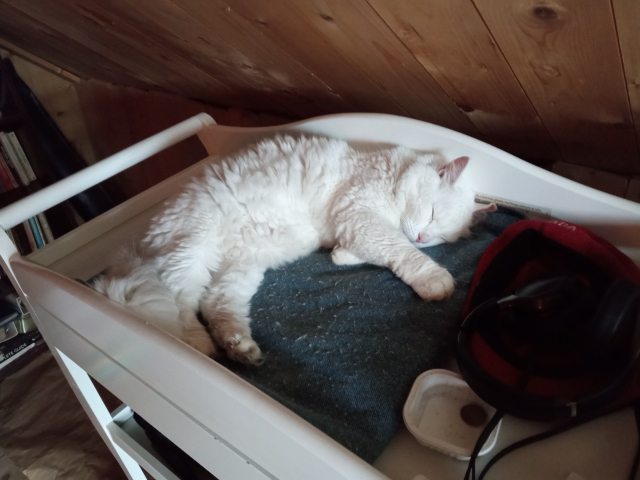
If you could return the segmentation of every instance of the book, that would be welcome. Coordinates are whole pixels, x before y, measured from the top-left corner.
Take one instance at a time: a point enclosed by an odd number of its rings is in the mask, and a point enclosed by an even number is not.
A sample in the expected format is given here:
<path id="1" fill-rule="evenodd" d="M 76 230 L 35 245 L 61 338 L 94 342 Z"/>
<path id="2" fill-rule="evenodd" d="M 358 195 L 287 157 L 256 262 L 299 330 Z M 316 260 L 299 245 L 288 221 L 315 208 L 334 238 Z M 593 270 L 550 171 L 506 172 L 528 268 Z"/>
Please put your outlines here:
<path id="1" fill-rule="evenodd" d="M 46 243 L 54 242 L 54 237 L 52 231 L 44 213 L 41 213 L 36 215 L 38 221 L 41 228 L 41 230 L 44 235 Z"/>
<path id="2" fill-rule="evenodd" d="M 0 369 L 4 368 L 36 346 L 36 342 L 23 346 L 25 347 L 18 350 L 13 354 L 4 358 L 0 356 Z"/>
<path id="3" fill-rule="evenodd" d="M 12 177 L 9 170 L 3 155 L 0 151 L 0 179 L 7 190 L 11 190 L 17 187 L 17 184 L 14 185 L 15 181 Z"/>
<path id="4" fill-rule="evenodd" d="M 30 252 L 34 251 L 38 248 L 37 245 L 36 241 L 28 221 L 24 221 L 22 224 L 25 230 L 26 235 L 28 242 L 30 246 Z"/>
<path id="5" fill-rule="evenodd" d="M 0 144 L 2 147 L 2 153 L 8 165 L 17 175 L 19 179 L 21 184 L 26 186 L 30 183 L 25 171 L 22 168 L 20 164 L 16 154 L 13 149 L 6 133 L 0 132 Z"/>
<path id="6" fill-rule="evenodd" d="M 21 352 L 29 348 L 32 348 L 38 341 L 42 339 L 42 336 L 38 330 L 27 334 L 20 334 L 7 341 L 0 344 L 0 368 L 6 366 L 8 360 L 17 355 Z"/>
<path id="7" fill-rule="evenodd" d="M 12 235 L 15 241 L 15 244 L 17 249 L 21 255 L 25 256 L 31 253 L 31 248 L 23 224 L 19 224 L 11 229 Z"/>
<path id="8" fill-rule="evenodd" d="M 13 183 L 14 183 L 16 188 L 22 185 L 19 174 L 15 169 L 12 164 L 8 154 L 0 142 L 0 153 L 2 153 L 5 163 Z"/>
<path id="9" fill-rule="evenodd" d="M 14 132 L 10 132 L 6 134 L 9 140 L 9 141 L 15 152 L 21 165 L 24 169 L 30 182 L 36 180 L 36 176 L 30 163 L 17 137 Z"/>
<path id="10" fill-rule="evenodd" d="M 35 216 L 28 219 L 29 225 L 35 240 L 37 248 L 42 248 L 45 244 L 42 233 L 39 228 Z"/>
<path id="11" fill-rule="evenodd" d="M 13 244 L 17 246 L 16 243 L 15 239 L 11 230 L 7 230 L 6 233 Z"/>

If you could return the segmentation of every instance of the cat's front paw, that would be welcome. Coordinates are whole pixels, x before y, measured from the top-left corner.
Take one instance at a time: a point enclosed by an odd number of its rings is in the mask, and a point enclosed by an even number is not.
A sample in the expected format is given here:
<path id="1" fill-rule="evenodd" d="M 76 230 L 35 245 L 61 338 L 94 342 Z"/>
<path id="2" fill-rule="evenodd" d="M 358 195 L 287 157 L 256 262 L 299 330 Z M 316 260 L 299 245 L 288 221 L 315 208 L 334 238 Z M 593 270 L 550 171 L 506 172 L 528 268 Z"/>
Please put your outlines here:
<path id="1" fill-rule="evenodd" d="M 331 253 L 331 257 L 334 264 L 339 265 L 352 265 L 364 263 L 362 260 L 347 250 L 339 246 L 336 246 Z"/>
<path id="2" fill-rule="evenodd" d="M 261 365 L 264 361 L 264 357 L 260 349 L 254 340 L 250 337 L 237 335 L 239 336 L 229 339 L 225 343 L 226 352 L 228 357 L 235 361 L 248 365 Z"/>
<path id="3" fill-rule="evenodd" d="M 453 293 L 455 286 L 454 280 L 450 273 L 444 268 L 438 266 L 436 269 L 421 277 L 411 284 L 412 287 L 420 297 L 428 301 L 434 301 L 441 300 L 448 297 Z"/>

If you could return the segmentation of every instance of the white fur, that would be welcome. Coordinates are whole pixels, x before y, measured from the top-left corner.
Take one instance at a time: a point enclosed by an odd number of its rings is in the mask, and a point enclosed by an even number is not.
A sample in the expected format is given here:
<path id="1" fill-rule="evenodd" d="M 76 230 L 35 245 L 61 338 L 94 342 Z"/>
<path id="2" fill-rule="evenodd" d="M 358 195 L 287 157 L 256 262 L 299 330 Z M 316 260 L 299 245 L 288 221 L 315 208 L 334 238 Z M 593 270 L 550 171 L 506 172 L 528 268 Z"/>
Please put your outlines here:
<path id="1" fill-rule="evenodd" d="M 297 139 L 279 136 L 263 142 L 233 158 L 208 166 L 204 175 L 194 180 L 153 219 L 146 235 L 137 247 L 140 253 L 123 261 L 95 283 L 95 289 L 123 304 L 210 356 L 221 346 L 231 358 L 246 363 L 257 363 L 261 358 L 260 350 L 251 337 L 249 311 L 250 300 L 261 283 L 265 270 L 307 255 L 319 247 L 335 247 L 332 257 L 336 264 L 370 263 L 389 268 L 426 300 L 440 300 L 452 294 L 454 282 L 450 274 L 417 248 L 456 240 L 467 233 L 474 213 L 473 193 L 459 177 L 468 159 L 464 157 L 449 164 L 439 155 L 418 153 L 401 147 L 365 153 L 353 149 L 346 142 L 317 137 Z M 202 313 L 210 333 L 197 320 L 197 311 Z"/>

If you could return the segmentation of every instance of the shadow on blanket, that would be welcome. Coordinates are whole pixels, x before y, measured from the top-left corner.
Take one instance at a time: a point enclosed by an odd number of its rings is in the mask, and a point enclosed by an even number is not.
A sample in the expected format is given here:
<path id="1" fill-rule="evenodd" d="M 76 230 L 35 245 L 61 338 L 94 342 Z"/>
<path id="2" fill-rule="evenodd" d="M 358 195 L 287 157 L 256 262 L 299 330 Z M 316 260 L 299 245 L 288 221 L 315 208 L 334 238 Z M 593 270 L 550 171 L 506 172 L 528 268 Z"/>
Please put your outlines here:
<path id="1" fill-rule="evenodd" d="M 488 215 L 484 223 L 476 227 L 473 238 L 425 249 L 432 258 L 450 270 L 456 281 L 456 289 L 452 297 L 443 302 L 426 303 L 389 270 L 367 265 L 338 267 L 332 264 L 328 251 L 320 251 L 281 268 L 268 271 L 258 292 L 252 301 L 253 336 L 268 357 L 261 367 L 245 367 L 228 360 L 221 361 L 225 366 L 312 424 L 371 464 L 385 448 L 402 424 L 402 409 L 414 379 L 425 370 L 446 366 L 453 353 L 461 312 L 477 264 L 485 248 L 511 224 L 522 218 L 516 213 L 502 209 Z"/>

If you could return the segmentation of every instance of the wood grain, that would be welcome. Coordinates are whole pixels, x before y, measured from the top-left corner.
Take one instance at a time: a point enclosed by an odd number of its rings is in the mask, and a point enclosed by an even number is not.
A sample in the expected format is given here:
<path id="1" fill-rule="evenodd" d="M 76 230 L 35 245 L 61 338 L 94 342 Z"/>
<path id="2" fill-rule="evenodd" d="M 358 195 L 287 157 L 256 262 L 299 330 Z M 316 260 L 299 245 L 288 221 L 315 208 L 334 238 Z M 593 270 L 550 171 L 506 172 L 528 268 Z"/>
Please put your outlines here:
<path id="1" fill-rule="evenodd" d="M 402 0 L 233 0 L 115 0 L 0 0 L 0 37 L 76 75 L 121 85 L 171 93 L 221 106 L 234 106 L 300 118 L 347 111 L 379 112 L 413 117 L 472 135 L 543 167 L 559 160 L 629 175 L 640 174 L 640 159 L 636 137 L 640 137 L 640 40 L 636 32 L 640 19 L 640 4 L 634 0 L 589 1 L 581 0 Z"/>
<path id="2" fill-rule="evenodd" d="M 81 81 L 81 78 L 65 70 L 60 67 L 49 62 L 7 41 L 0 38 L 0 48 L 12 55 L 14 55 L 26 60 L 31 63 L 40 67 L 47 71 L 74 83 Z"/>
<path id="3" fill-rule="evenodd" d="M 371 5 L 436 81 L 464 112 L 489 142 L 513 154 L 538 164 L 548 164 L 558 159 L 558 153 L 549 135 L 471 1 L 467 0 L 405 0 L 400 2 L 393 0 L 367 0 Z"/>
<path id="4" fill-rule="evenodd" d="M 237 126 L 266 126 L 287 123 L 291 119 L 269 115 L 257 115 L 236 109 L 226 110 L 213 107 L 177 96 L 158 92 L 147 92 L 133 88 L 109 85 L 99 82 L 82 82 L 76 86 L 89 137 L 94 148 L 97 158 L 102 159 L 201 112 L 209 113 L 219 124 Z M 208 156 L 205 149 L 196 137 L 192 137 L 128 169 L 117 176 L 122 198 L 129 198 Z"/>
<path id="5" fill-rule="evenodd" d="M 640 37 L 638 34 L 638 30 L 640 23 L 640 2 L 633 0 L 612 0 L 612 4 L 614 11 L 617 28 L 620 50 L 622 56 L 628 94 L 636 132 L 636 140 L 640 143 Z"/>
<path id="6" fill-rule="evenodd" d="M 239 13 L 301 63 L 306 66 L 342 97 L 361 110 L 407 115 L 449 127 L 465 133 L 478 135 L 477 130 L 391 31 L 365 0 L 326 0 L 318 2 L 311 0 L 280 0 L 273 2 L 255 2 L 251 0 L 237 0 L 227 4 L 226 9 Z"/>
<path id="7" fill-rule="evenodd" d="M 303 66 L 296 62 L 276 45 L 261 35 L 255 36 L 253 31 L 242 18 L 235 18 L 211 2 L 180 2 L 174 3 L 169 0 L 154 0 L 154 9 L 149 9 L 143 0 L 125 0 L 129 7 L 122 10 L 122 15 L 136 15 L 140 23 L 153 22 L 158 35 L 164 43 L 182 54 L 192 62 L 202 68 L 214 65 L 230 80 L 234 82 L 235 87 L 253 108 L 279 112 L 294 113 L 302 116 L 352 110 L 351 106 L 331 90 Z"/>
<path id="8" fill-rule="evenodd" d="M 5 58 L 10 58 L 18 74 L 30 88 L 48 113 L 55 121 L 61 131 L 80 156 L 89 164 L 95 163 L 96 159 L 92 146 L 89 140 L 84 119 L 75 87 L 76 83 L 53 73 L 36 64 L 0 48 L 0 57 Z"/>
<path id="9" fill-rule="evenodd" d="M 625 176 L 611 173 L 587 167 L 560 162 L 556 162 L 552 168 L 552 172 L 579 183 L 619 197 L 624 197 L 629 183 L 629 178 Z"/>
<path id="10" fill-rule="evenodd" d="M 46 0 L 1 0 L 48 25 L 64 35 L 84 44 L 95 51 L 128 69 L 136 71 L 154 83 L 166 89 L 188 97 L 194 97 L 223 105 L 235 105 L 236 101 L 230 89 L 174 54 L 165 51 L 136 26 L 118 18 L 105 9 L 97 2 L 86 2 L 79 0 L 60 0 L 55 2 L 55 8 Z"/>
<path id="11" fill-rule="evenodd" d="M 162 48 L 165 54 L 169 53 L 189 63 L 191 69 L 197 69 L 226 87 L 232 92 L 230 102 L 237 106 L 248 106 L 263 111 L 291 111 L 293 107 L 299 115 L 309 114 L 308 110 L 300 108 L 301 104 L 285 86 L 274 78 L 265 73 L 261 75 L 257 68 L 255 74 L 247 75 L 247 71 L 234 67 L 247 59 L 237 58 L 241 56 L 225 43 L 220 41 L 205 28 L 168 0 L 154 0 L 154 8 L 148 8 L 147 4 L 139 0 L 105 0 L 99 5 L 116 19 L 131 26 L 137 26 L 137 30 Z"/>
<path id="12" fill-rule="evenodd" d="M 89 78 L 146 89 L 159 87 L 137 73 L 122 66 L 101 55 L 88 47 L 82 42 L 78 42 L 28 15 L 0 1 L 0 36 L 32 53 L 53 63 L 83 78 Z"/>
<path id="13" fill-rule="evenodd" d="M 558 146 L 565 161 L 590 166 L 602 166 L 611 171 L 622 173 L 640 173 L 640 165 L 616 35 L 614 20 L 610 3 L 606 1 L 558 0 L 519 0 L 505 3 L 499 0 L 474 0 L 479 11 L 543 122 Z"/>

